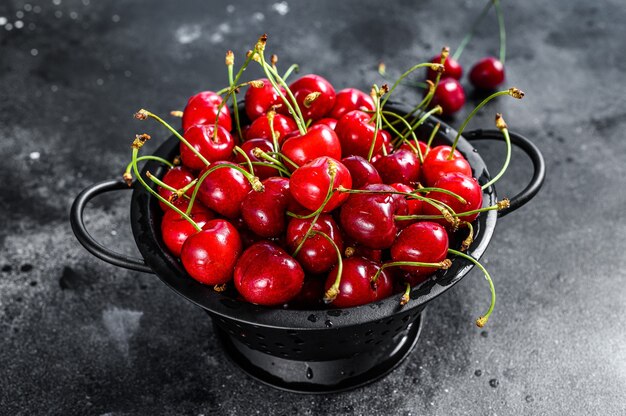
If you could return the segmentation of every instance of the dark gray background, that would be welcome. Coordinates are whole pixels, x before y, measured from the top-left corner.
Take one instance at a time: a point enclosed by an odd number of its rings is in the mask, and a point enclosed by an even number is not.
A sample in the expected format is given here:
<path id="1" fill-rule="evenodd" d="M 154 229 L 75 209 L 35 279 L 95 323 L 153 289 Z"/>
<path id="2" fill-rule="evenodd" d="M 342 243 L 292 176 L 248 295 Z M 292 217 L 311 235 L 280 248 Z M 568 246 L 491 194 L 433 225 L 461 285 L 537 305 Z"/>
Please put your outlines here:
<path id="1" fill-rule="evenodd" d="M 184 107 L 186 97 L 200 90 L 221 88 L 227 79 L 222 57 L 227 49 L 236 50 L 238 62 L 260 33 L 270 33 L 269 50 L 279 54 L 284 68 L 293 61 L 301 64 L 303 73 L 318 72 L 339 87 L 353 86 L 365 89 L 380 80 L 375 67 L 382 58 L 392 75 L 437 52 L 443 43 L 455 48 L 484 2 L 464 1 L 289 1 L 287 14 L 278 13 L 272 2 L 250 1 L 28 1 L 3 0 L 0 13 L 11 26 L 0 27 L 0 223 L 0 414 L 399 414 L 542 414 L 613 415 L 626 413 L 626 330 L 624 233 L 625 126 L 626 12 L 622 0 L 592 2 L 579 0 L 504 2 L 508 32 L 507 84 L 520 87 L 528 94 L 522 103 L 505 97 L 487 107 L 471 126 L 491 128 L 495 111 L 502 111 L 511 129 L 533 138 L 543 151 L 549 168 L 546 184 L 537 199 L 500 222 L 484 261 L 494 278 L 499 295 L 496 310 L 485 331 L 474 327 L 473 321 L 489 304 L 487 285 L 477 271 L 431 305 L 418 347 L 395 372 L 373 385 L 340 395 L 304 396 L 277 391 L 251 380 L 227 360 L 213 336 L 207 315 L 170 291 L 154 276 L 118 269 L 93 258 L 74 239 L 67 220 L 69 206 L 80 189 L 97 181 L 117 177 L 130 158 L 130 138 L 146 130 L 158 141 L 168 134 L 154 124 L 134 121 L 131 114 L 142 106 L 162 114 Z M 136 251 L 128 225 L 128 193 L 98 200 L 89 211 L 89 227 L 100 240 L 122 252 Z M 467 70 L 478 57 L 497 53 L 498 42 L 494 16 L 490 16 L 460 61 Z M 516 151 L 511 169 L 499 187 L 500 195 L 511 195 L 528 180 L 530 163 Z M 479 146 L 495 172 L 503 161 L 503 146 Z M 398 96 L 414 104 L 421 94 L 405 87 Z M 458 127 L 462 115 L 451 121 Z"/>

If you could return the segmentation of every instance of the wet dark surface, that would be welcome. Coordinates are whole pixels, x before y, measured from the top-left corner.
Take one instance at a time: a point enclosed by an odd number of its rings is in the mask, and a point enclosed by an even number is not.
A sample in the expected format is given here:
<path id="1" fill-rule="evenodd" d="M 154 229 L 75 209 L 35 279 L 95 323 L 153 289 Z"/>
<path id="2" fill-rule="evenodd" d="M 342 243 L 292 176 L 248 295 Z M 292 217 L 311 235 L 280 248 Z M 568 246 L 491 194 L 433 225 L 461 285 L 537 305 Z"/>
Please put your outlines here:
<path id="1" fill-rule="evenodd" d="M 279 54 L 283 66 L 298 61 L 304 73 L 320 72 L 338 87 L 353 86 L 364 89 L 380 80 L 375 67 L 383 59 L 391 76 L 434 54 L 443 43 L 456 47 L 480 6 L 468 1 L 424 2 L 288 2 L 286 7 L 274 2 L 109 2 L 69 0 L 35 2 L 7 0 L 0 4 L 0 150 L 3 162 L 0 169 L 0 414 L 224 414 L 500 414 L 624 414 L 626 410 L 626 272 L 626 259 L 618 237 L 626 232 L 624 180 L 626 164 L 624 76 L 626 72 L 626 14 L 622 1 L 505 2 L 508 34 L 507 84 L 521 87 L 527 94 L 522 102 L 504 98 L 488 106 L 471 126 L 491 129 L 495 111 L 503 112 L 510 128 L 536 140 L 548 163 L 548 180 L 536 200 L 500 221 L 484 260 L 495 280 L 499 298 L 495 313 L 484 330 L 472 324 L 488 305 L 488 287 L 477 270 L 430 306 L 417 348 L 392 374 L 372 385 L 338 395 L 304 396 L 275 390 L 250 379 L 225 358 L 205 313 L 176 295 L 153 276 L 114 268 L 92 257 L 74 239 L 67 220 L 70 203 L 83 186 L 118 176 L 130 158 L 129 142 L 135 133 L 148 132 L 157 140 L 169 135 L 152 123 L 134 121 L 131 114 L 142 106 L 162 114 L 183 107 L 186 97 L 202 89 L 219 89 L 225 84 L 224 52 L 232 48 L 240 59 L 261 32 L 270 33 L 270 50 Z M 136 253 L 128 222 L 129 193 L 100 197 L 89 209 L 87 226 L 100 241 L 122 252 Z M 492 15 L 460 60 L 467 70 L 483 54 L 497 54 L 497 32 Z M 530 163 L 517 151 L 510 170 L 498 187 L 500 195 L 513 195 L 529 177 Z M 495 142 L 479 145 L 492 172 L 503 162 L 504 149 Z M 422 94 L 405 87 L 398 95 L 403 101 L 416 102 Z M 481 100 L 467 87 L 471 101 Z M 458 128 L 463 115 L 450 121 Z"/>

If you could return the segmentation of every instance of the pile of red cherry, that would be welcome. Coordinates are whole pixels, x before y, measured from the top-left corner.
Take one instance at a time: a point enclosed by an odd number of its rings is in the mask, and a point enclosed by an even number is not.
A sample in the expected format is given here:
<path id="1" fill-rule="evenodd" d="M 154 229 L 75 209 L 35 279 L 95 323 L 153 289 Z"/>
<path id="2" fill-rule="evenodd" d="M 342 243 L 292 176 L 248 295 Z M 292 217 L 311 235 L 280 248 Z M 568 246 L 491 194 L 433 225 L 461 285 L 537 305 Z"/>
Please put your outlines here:
<path id="1" fill-rule="evenodd" d="M 450 267 L 449 254 L 461 254 L 450 247 L 450 235 L 460 229 L 470 231 L 459 250 L 463 251 L 471 244 L 472 222 L 484 210 L 503 206 L 482 208 L 482 191 L 466 158 L 452 146 L 432 146 L 416 137 L 414 130 L 429 114 L 417 122 L 395 114 L 392 123 L 380 100 L 389 89 L 373 87 L 371 95 L 351 87 L 338 91 L 323 77 L 313 74 L 302 76 L 287 86 L 274 65 L 267 64 L 263 55 L 266 38 L 262 36 L 235 79 L 232 74 L 233 56 L 230 51 L 226 60 L 230 73 L 230 86 L 220 93 L 205 91 L 191 97 L 182 113 L 182 136 L 154 114 L 142 109 L 135 115 L 139 119 L 153 118 L 165 124 L 180 140 L 180 157 L 173 161 L 161 161 L 170 167 L 160 180 L 148 172 L 147 177 L 158 184 L 158 194 L 149 188 L 137 169 L 138 151 L 149 136 L 139 134 L 133 144 L 133 161 L 124 176 L 129 182 L 131 165 L 138 180 L 158 198 L 164 213 L 161 225 L 162 239 L 172 255 L 178 257 L 190 277 L 219 291 L 232 286 L 245 301 L 261 305 L 306 308 L 358 306 L 404 292 L 400 303 L 408 302 L 410 289 L 441 269 Z M 269 78 L 246 82 L 245 117 L 234 106 L 230 109 L 224 100 L 237 95 L 239 77 L 248 63 L 257 61 Z M 423 64 L 441 71 L 443 64 Z"/>

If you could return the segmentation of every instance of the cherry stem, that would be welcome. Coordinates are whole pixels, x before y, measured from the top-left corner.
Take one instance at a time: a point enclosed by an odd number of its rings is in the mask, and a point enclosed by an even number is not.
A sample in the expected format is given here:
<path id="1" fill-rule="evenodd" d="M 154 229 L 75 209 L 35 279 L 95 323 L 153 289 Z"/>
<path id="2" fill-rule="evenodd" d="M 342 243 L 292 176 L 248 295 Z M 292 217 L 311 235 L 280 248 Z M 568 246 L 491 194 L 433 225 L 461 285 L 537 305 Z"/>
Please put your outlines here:
<path id="1" fill-rule="evenodd" d="M 251 161 L 249 157 L 243 149 L 238 146 L 235 146 L 233 150 L 236 153 L 240 154 L 245 159 L 245 163 L 247 164 L 250 174 L 254 175 L 254 169 Z"/>
<path id="2" fill-rule="evenodd" d="M 451 266 L 451 262 L 448 258 L 442 261 L 433 263 L 429 262 L 400 261 L 384 263 L 375 274 L 370 281 L 371 284 L 375 285 L 379 275 L 385 268 L 402 266 L 423 267 L 429 267 L 441 269 L 447 269 Z"/>
<path id="3" fill-rule="evenodd" d="M 420 63 L 415 65 L 403 73 L 394 83 L 389 91 L 388 95 L 383 101 L 381 107 L 384 107 L 387 102 L 389 98 L 393 92 L 403 79 L 419 68 L 428 67 L 434 70 L 441 66 L 438 64 L 434 64 L 430 62 L 426 62 L 424 63 Z"/>
<path id="4" fill-rule="evenodd" d="M 465 204 L 467 203 L 465 199 L 461 196 L 451 191 L 444 188 L 430 187 L 422 187 L 417 189 L 413 192 L 426 192 L 424 193 L 433 192 L 437 192 L 446 194 L 451 196 L 458 200 L 461 204 Z"/>
<path id="5" fill-rule="evenodd" d="M 381 124 L 381 104 L 380 97 L 381 99 L 380 90 L 377 85 L 374 85 L 372 89 L 375 93 L 375 112 L 372 118 L 375 119 L 375 128 L 371 145 L 368 152 L 368 157 L 367 159 L 369 163 L 372 158 L 377 138 Z M 384 142 L 383 147 L 384 149 Z"/>
<path id="6" fill-rule="evenodd" d="M 236 88 L 235 88 L 232 95 L 233 99 L 233 109 L 235 121 L 237 132 L 239 138 L 239 142 L 243 142 L 243 136 L 242 134 L 240 120 L 238 106 L 236 94 Z M 233 77 L 233 65 L 228 65 L 228 75 L 229 83 L 232 87 L 235 83 Z"/>
<path id="7" fill-rule="evenodd" d="M 290 165 L 296 169 L 300 167 L 300 166 L 295 163 L 295 162 L 285 155 L 282 153 L 277 151 L 275 152 L 271 152 L 268 154 L 281 157 L 284 161 L 290 164 Z"/>
<path id="8" fill-rule="evenodd" d="M 479 327 L 483 327 L 487 322 L 495 306 L 496 301 L 496 297 L 495 288 L 491 277 L 487 271 L 482 265 L 482 264 L 472 257 L 466 254 L 456 250 L 452 249 L 448 249 L 449 253 L 463 258 L 471 262 L 479 268 L 484 274 L 485 278 L 489 284 L 491 295 L 491 300 L 489 308 L 487 312 L 476 320 L 476 325 Z"/>
<path id="9" fill-rule="evenodd" d="M 230 86 L 217 91 L 216 94 L 221 96 L 230 91 L 232 87 Z M 250 85 L 250 81 L 247 81 L 236 85 L 234 88 L 234 90 L 245 87 L 249 85 Z M 174 114 L 173 114 L 171 115 L 178 116 Z M 180 116 L 182 117 L 182 113 Z"/>
<path id="10" fill-rule="evenodd" d="M 424 108 L 428 108 L 434 96 L 437 87 L 441 79 L 442 72 L 438 72 L 435 81 L 433 85 L 429 90 L 426 96 L 423 101 L 419 104 L 418 109 L 423 107 Z M 445 63 L 449 55 L 449 49 L 447 46 L 442 48 L 440 64 L 445 66 Z"/>
<path id="11" fill-rule="evenodd" d="M 272 156 L 273 155 L 280 155 L 280 153 L 277 153 L 273 152 L 269 153 L 265 152 L 259 148 L 254 148 L 253 153 L 257 158 L 261 158 L 266 160 L 272 164 L 283 169 L 284 171 L 288 172 L 286 166 L 280 161 Z M 291 176 L 290 172 L 287 176 Z"/>
<path id="12" fill-rule="evenodd" d="M 431 192 L 435 191 L 447 194 L 457 199 L 460 203 L 464 204 L 467 202 L 464 198 L 453 192 L 442 188 L 423 188 L 417 189 L 411 192 L 394 191 L 376 190 L 369 190 L 349 189 L 341 187 L 337 187 L 335 191 L 352 194 L 396 194 L 405 196 L 410 197 L 421 200 L 432 199 L 415 194 L 418 192 Z"/>
<path id="13" fill-rule="evenodd" d="M 254 176 L 238 165 L 232 164 L 220 164 L 212 167 L 206 170 L 198 180 L 196 184 L 193 192 L 187 209 L 187 213 L 190 213 L 196 198 L 201 185 L 208 175 L 218 169 L 227 168 L 235 169 L 243 175 L 249 181 L 251 185 L 253 190 L 260 192 L 264 190 L 263 185 L 258 178 Z"/>
<path id="14" fill-rule="evenodd" d="M 405 305 L 409 302 L 410 298 L 410 295 L 411 287 L 410 283 L 406 282 L 405 284 L 406 286 L 405 291 L 401 297 L 400 300 L 400 306 L 404 306 Z"/>
<path id="15" fill-rule="evenodd" d="M 413 149 L 418 156 L 421 164 L 423 164 L 423 156 L 419 147 L 418 140 L 413 129 L 411 129 L 411 125 L 401 116 L 392 112 L 387 111 L 383 111 L 383 115 L 392 115 L 406 125 L 404 126 L 410 130 L 407 134 L 403 135 L 396 130 L 390 123 L 386 123 L 396 134 L 398 136 L 395 142 L 394 148 L 398 148 L 405 142 L 409 144 Z M 407 136 L 410 134 L 415 142 L 415 146 L 411 145 L 411 143 L 407 140 Z"/>
<path id="16" fill-rule="evenodd" d="M 501 7 L 499 0 L 492 0 L 494 4 L 496 11 L 498 21 L 499 31 L 499 39 L 500 45 L 499 56 L 500 62 L 504 65 L 506 57 L 506 33 L 503 13 Z"/>
<path id="17" fill-rule="evenodd" d="M 451 213 L 452 216 L 457 218 L 461 217 L 489 211 L 500 210 L 508 208 L 509 204 L 509 200 L 506 198 L 494 205 L 474 210 L 458 213 Z M 426 219 L 446 218 L 445 215 L 420 215 L 396 215 L 394 219 L 398 220 Z"/>
<path id="18" fill-rule="evenodd" d="M 467 251 L 473 242 L 474 241 L 473 237 L 474 233 L 473 225 L 469 222 L 462 222 L 462 224 L 468 227 L 468 235 L 462 242 L 461 247 L 461 251 Z"/>
<path id="19" fill-rule="evenodd" d="M 251 163 L 254 166 L 261 166 L 270 167 L 289 177 L 290 176 L 290 172 L 285 169 L 280 167 L 277 165 L 272 163 L 260 162 L 255 161 Z"/>
<path id="20" fill-rule="evenodd" d="M 271 135 L 273 147 L 273 151 L 278 152 L 279 152 L 280 148 L 279 150 L 278 136 L 275 131 L 274 127 L 275 113 L 273 110 L 267 112 L 266 116 L 268 121 L 268 125 L 270 129 L 270 133 Z"/>
<path id="21" fill-rule="evenodd" d="M 440 129 L 441 123 L 437 122 L 430 135 L 427 144 L 427 153 L 431 146 L 432 142 L 438 131 Z"/>
<path id="22" fill-rule="evenodd" d="M 162 119 L 156 115 L 144 109 L 140 109 L 135 115 L 135 118 L 142 120 L 148 117 L 150 117 L 156 120 L 164 126 L 186 146 L 206 165 L 210 165 L 210 162 L 193 146 L 175 129 Z"/>
<path id="23" fill-rule="evenodd" d="M 423 82 L 413 81 L 406 81 L 399 83 L 402 85 L 414 87 L 423 88 L 423 89 L 428 88 L 427 84 Z M 385 63 L 381 62 L 378 67 L 378 72 L 383 78 L 387 80 L 391 80 L 389 76 L 388 76 L 386 72 L 386 68 Z"/>
<path id="24" fill-rule="evenodd" d="M 159 162 L 164 164 L 168 166 L 170 169 L 174 167 L 174 164 L 173 164 L 169 161 L 163 158 L 155 156 L 150 155 L 148 156 L 144 156 L 138 157 L 136 161 L 137 163 L 143 161 L 147 160 L 151 160 Z M 129 176 L 132 169 L 133 164 L 132 160 L 126 167 L 126 168 L 123 175 L 125 180 L 127 179 L 132 180 L 132 176 L 128 178 L 128 174 Z"/>
<path id="25" fill-rule="evenodd" d="M 459 139 L 465 128 L 469 122 L 480 109 L 490 101 L 500 96 L 507 95 L 512 95 L 512 88 L 507 90 L 499 91 L 490 95 L 474 108 L 474 109 L 466 118 L 457 132 L 455 139 L 451 147 L 450 153 L 447 160 L 452 160 L 454 156 L 454 152 L 458 143 Z"/>
<path id="26" fill-rule="evenodd" d="M 304 219 L 315 217 L 311 224 L 311 225 L 307 234 L 311 231 L 317 219 L 322 212 L 324 208 L 335 192 L 334 185 L 336 174 L 336 169 L 329 170 L 330 170 L 330 181 L 329 187 L 327 191 L 327 194 L 322 204 L 313 212 L 309 214 L 305 215 L 300 215 L 287 211 L 287 215 L 295 218 Z M 296 254 L 300 250 L 302 243 L 301 243 L 296 250 Z"/>
<path id="27" fill-rule="evenodd" d="M 469 32 L 465 36 L 462 40 L 459 46 L 453 54 L 452 58 L 458 61 L 463 51 L 472 38 L 480 23 L 484 18 L 488 12 L 495 0 L 487 0 L 487 4 L 483 8 L 479 16 L 475 19 Z"/>
<path id="28" fill-rule="evenodd" d="M 197 223 L 190 218 L 188 214 L 184 212 L 161 196 L 161 195 L 149 186 L 141 176 L 137 165 L 139 149 L 134 147 L 132 150 L 132 164 L 133 170 L 137 179 L 146 190 L 171 209 L 179 214 L 193 226 L 197 231 L 201 231 L 202 229 Z"/>
<path id="29" fill-rule="evenodd" d="M 481 186 L 482 191 L 483 190 L 491 186 L 499 180 L 503 175 L 507 169 L 510 161 L 511 155 L 511 143 L 509 134 L 508 129 L 505 125 L 501 130 L 504 136 L 507 148 L 507 152 L 504 164 L 498 174 L 495 176 L 488 182 Z"/>
<path id="30" fill-rule="evenodd" d="M 298 73 L 299 71 L 299 65 L 297 64 L 292 64 L 287 70 L 282 77 L 282 78 L 285 82 L 288 78 L 293 72 Z"/>
<path id="31" fill-rule="evenodd" d="M 315 230 L 310 232 L 309 238 L 315 235 L 319 235 L 326 239 L 333 247 L 336 252 L 338 260 L 337 269 L 337 276 L 332 286 L 325 293 L 323 298 L 323 302 L 327 304 L 335 300 L 335 299 L 339 293 L 339 289 L 340 281 L 342 276 L 343 268 L 342 254 L 337 245 L 332 238 L 325 233 L 320 231 Z"/>

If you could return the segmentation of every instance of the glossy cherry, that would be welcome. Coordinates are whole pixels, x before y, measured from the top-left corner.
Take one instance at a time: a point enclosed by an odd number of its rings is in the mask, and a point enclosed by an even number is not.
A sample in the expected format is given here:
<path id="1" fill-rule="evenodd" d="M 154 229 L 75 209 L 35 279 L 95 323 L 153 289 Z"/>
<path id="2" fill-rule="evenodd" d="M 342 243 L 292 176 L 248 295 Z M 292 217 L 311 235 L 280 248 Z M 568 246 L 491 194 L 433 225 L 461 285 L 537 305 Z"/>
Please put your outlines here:
<path id="1" fill-rule="evenodd" d="M 380 272 L 375 285 L 371 284 L 371 280 L 380 268 L 379 264 L 370 260 L 361 257 L 355 256 L 343 260 L 343 270 L 339 287 L 339 292 L 337 296 L 330 304 L 331 307 L 343 308 L 353 307 L 373 302 L 390 296 L 393 292 L 393 283 L 388 273 L 384 270 Z M 327 290 L 333 285 L 337 277 L 337 268 L 335 267 L 329 274 L 326 281 L 325 288 Z"/>
<path id="2" fill-rule="evenodd" d="M 227 160 L 231 157 L 235 142 L 233 137 L 226 129 L 221 126 L 217 125 L 217 135 L 215 136 L 215 124 L 209 124 L 207 125 L 196 125 L 192 126 L 185 131 L 184 137 L 204 158 L 210 162 L 222 160 Z M 206 167 L 205 163 L 181 141 L 180 146 L 180 152 L 182 163 L 189 168 L 193 170 L 199 170 Z"/>
<path id="3" fill-rule="evenodd" d="M 360 110 L 365 112 L 370 111 L 375 111 L 375 105 L 373 100 L 369 94 L 354 88 L 347 88 L 337 92 L 334 106 L 330 112 L 329 116 L 337 120 L 347 113 L 354 110 Z"/>
<path id="4" fill-rule="evenodd" d="M 469 79 L 473 86 L 479 89 L 490 90 L 495 89 L 505 81 L 505 71 L 504 66 L 501 61 L 494 57 L 485 57 L 476 63 L 472 68 L 469 75 Z"/>
<path id="5" fill-rule="evenodd" d="M 273 152 L 273 144 L 267 139 L 257 138 L 248 140 L 241 144 L 241 148 L 247 155 L 251 162 L 258 162 L 271 163 L 264 159 L 256 157 L 253 152 L 256 147 L 266 153 Z M 261 180 L 278 175 L 278 170 L 272 167 L 268 166 L 254 165 L 254 174 Z M 242 166 L 246 167 L 245 163 L 246 161 L 244 157 L 239 153 L 237 153 L 235 159 L 237 163 L 242 164 Z"/>
<path id="6" fill-rule="evenodd" d="M 420 176 L 420 163 L 418 157 L 413 151 L 409 150 L 398 149 L 398 150 L 385 156 L 385 154 L 375 161 L 374 165 L 381 177 L 383 182 L 387 184 L 398 183 L 403 183 L 411 186 L 415 186 L 419 180 Z"/>
<path id="7" fill-rule="evenodd" d="M 407 196 L 405 198 L 407 201 L 408 215 L 422 215 L 424 202 L 421 200 L 413 198 Z M 404 192 L 409 193 L 413 192 L 415 190 L 413 188 L 403 183 L 394 183 L 390 185 L 395 189 L 400 192 Z"/>
<path id="8" fill-rule="evenodd" d="M 427 153 L 428 153 L 430 149 L 428 145 L 424 142 L 418 139 L 418 143 L 419 149 L 423 157 L 425 157 Z M 415 150 L 416 149 L 415 144 L 413 140 L 410 140 L 410 145 L 407 143 L 402 144 L 399 149 L 408 150 L 409 150 L 417 154 Z"/>
<path id="9" fill-rule="evenodd" d="M 282 100 L 268 79 L 260 79 L 263 83 L 263 87 L 258 88 L 250 85 L 245 95 L 245 110 L 248 117 L 251 121 L 253 121 L 262 116 L 274 106 L 280 105 L 284 107 L 283 101 Z M 285 89 L 280 86 L 280 91 L 286 96 Z"/>
<path id="10" fill-rule="evenodd" d="M 232 278 L 235 265 L 242 251 L 241 239 L 235 227 L 226 220 L 216 219 L 206 223 L 203 230 L 188 237 L 183 245 L 180 258 L 187 273 L 196 280 L 207 285 L 217 285 L 226 283 Z"/>
<path id="11" fill-rule="evenodd" d="M 248 140 L 256 138 L 263 138 L 272 141 L 271 129 L 270 129 L 268 117 L 262 116 L 253 121 L 246 133 L 246 137 Z M 285 135 L 297 130 L 297 125 L 292 118 L 279 114 L 275 114 L 273 124 L 274 132 L 277 134 L 279 146 L 283 142 Z"/>
<path id="12" fill-rule="evenodd" d="M 236 289 L 246 301 L 256 304 L 270 306 L 282 305 L 288 302 L 296 296 L 302 288 L 305 274 L 297 261 L 281 248 L 271 242 L 258 242 L 246 249 L 235 266 L 234 275 L 234 281 Z"/>
<path id="13" fill-rule="evenodd" d="M 371 121 L 372 117 L 371 115 L 359 110 L 354 110 L 345 114 L 339 119 L 335 130 L 341 143 L 342 153 L 344 157 L 356 155 L 366 158 L 368 157 L 371 145 L 374 138 L 375 126 Z M 377 154 L 381 152 L 383 144 L 387 141 L 384 136 L 389 134 L 383 130 L 379 130 L 376 137 L 373 154 Z"/>
<path id="14" fill-rule="evenodd" d="M 329 188 L 335 189 L 341 186 L 346 189 L 351 189 L 352 185 L 352 180 L 348 169 L 340 162 L 334 159 L 327 157 L 319 157 L 295 170 L 290 179 L 290 187 L 291 193 L 295 200 L 304 207 L 312 211 L 315 211 L 322 206 L 327 196 Z M 330 212 L 342 204 L 349 196 L 347 193 L 335 192 L 330 198 L 321 212 Z M 336 168 L 336 174 L 334 180 L 331 185 L 331 176 L 329 172 L 329 167 L 332 163 Z"/>
<path id="15" fill-rule="evenodd" d="M 432 107 L 439 105 L 442 107 L 442 113 L 445 115 L 452 115 L 461 109 L 465 103 L 465 93 L 461 84 L 455 78 L 445 78 L 440 81 L 436 88 L 431 104 Z"/>
<path id="16" fill-rule="evenodd" d="M 402 195 L 382 193 L 358 193 L 351 194 L 340 210 L 340 222 L 343 230 L 350 239 L 364 246 L 374 249 L 384 249 L 390 247 L 394 240 L 398 231 L 398 226 L 393 215 L 405 215 L 408 211 L 407 203 Z M 380 184 L 373 184 L 365 186 L 363 191 L 378 191 L 395 192 L 395 189 L 388 185 Z"/>
<path id="17" fill-rule="evenodd" d="M 449 246 L 449 241 L 447 232 L 445 228 L 437 223 L 425 221 L 420 221 L 407 227 L 400 232 L 396 240 L 391 247 L 391 257 L 394 262 L 409 262 L 438 263 L 446 259 Z M 414 276 L 428 276 L 434 274 L 438 269 L 434 267 L 396 266 Z"/>
<path id="18" fill-rule="evenodd" d="M 481 187 L 475 178 L 458 172 L 454 172 L 441 176 L 434 184 L 435 187 L 446 189 L 464 198 L 466 202 L 465 204 L 461 203 L 458 199 L 450 195 L 435 191 L 429 193 L 428 197 L 446 204 L 456 213 L 471 211 L 481 208 L 483 200 L 483 193 Z M 429 204 L 424 204 L 424 214 L 431 215 L 440 215 L 440 211 Z M 480 214 L 476 213 L 459 217 L 460 221 L 472 222 Z M 442 224 L 448 224 L 445 219 L 433 220 Z"/>
<path id="19" fill-rule="evenodd" d="M 326 117 L 316 121 L 311 125 L 313 126 L 322 124 L 326 125 L 332 129 L 335 130 L 338 120 L 334 118 Z"/>
<path id="20" fill-rule="evenodd" d="M 340 142 L 334 130 L 325 125 L 316 125 L 310 127 L 304 135 L 297 133 L 285 140 L 281 148 L 282 153 L 299 166 L 301 166 L 319 157 L 326 156 L 339 160 L 342 153 Z M 291 164 L 287 163 L 287 167 L 291 170 L 296 170 Z"/>
<path id="21" fill-rule="evenodd" d="M 193 225 L 179 214 L 173 210 L 169 209 L 164 214 L 161 224 L 161 233 L 163 241 L 170 252 L 176 257 L 180 257 L 183 244 L 188 237 L 198 232 Z M 199 227 L 203 228 L 208 221 L 214 219 L 215 215 L 208 209 L 199 204 L 195 204 L 189 216 Z"/>
<path id="22" fill-rule="evenodd" d="M 175 166 L 167 171 L 161 179 L 164 183 L 176 189 L 181 189 L 190 184 L 195 179 L 195 175 L 187 168 L 183 166 Z M 188 204 L 186 198 L 177 198 L 176 200 L 171 202 L 182 210 L 185 210 Z M 169 199 L 173 193 L 173 192 L 159 186 L 158 191 L 160 196 L 169 201 Z M 170 211 L 169 207 L 163 202 L 159 201 L 160 207 L 165 211 Z M 194 189 L 191 189 L 187 193 L 190 197 Z"/>
<path id="23" fill-rule="evenodd" d="M 289 189 L 289 181 L 287 178 L 275 177 L 263 180 L 264 190 L 259 192 L 252 190 L 246 195 L 241 204 L 241 215 L 245 223 L 249 229 L 259 236 L 266 238 L 277 237 L 286 230 L 286 213 L 291 197 Z"/>
<path id="24" fill-rule="evenodd" d="M 352 178 L 352 189 L 361 189 L 367 185 L 372 184 L 378 184 L 383 182 L 376 168 L 364 158 L 360 156 L 353 155 L 343 158 L 341 161 L 349 171 Z"/>
<path id="25" fill-rule="evenodd" d="M 320 235 L 311 235 L 303 244 L 296 257 L 296 259 L 307 273 L 318 274 L 328 272 L 338 261 L 336 250 L 333 246 L 327 239 Z M 312 218 L 306 219 L 292 218 L 287 228 L 286 239 L 289 250 L 293 252 L 299 245 L 309 229 L 312 222 Z M 333 240 L 341 253 L 343 250 L 343 242 L 339 228 L 331 216 L 327 214 L 322 214 L 313 226 L 313 230 L 323 232 Z"/>
<path id="26" fill-rule="evenodd" d="M 203 91 L 189 98 L 188 102 L 184 110 L 182 120 L 182 125 L 183 131 L 187 131 L 192 125 L 214 125 L 216 120 L 217 110 L 223 99 L 213 91 Z M 232 122 L 228 106 L 226 105 L 221 107 L 218 124 L 230 132 L 232 128 Z"/>
<path id="27" fill-rule="evenodd" d="M 310 74 L 301 77 L 292 83 L 289 87 L 295 97 L 305 122 L 309 120 L 318 120 L 325 117 L 334 106 L 336 94 L 332 85 L 324 78 L 318 75 Z M 311 98 L 311 94 L 315 94 L 318 96 L 311 102 L 307 104 L 306 100 Z M 285 106 L 279 109 L 283 114 L 287 114 Z"/>
<path id="28" fill-rule="evenodd" d="M 463 73 L 463 69 L 461 65 L 455 59 L 450 56 L 448 56 L 445 61 L 444 66 L 445 71 L 441 74 L 441 79 L 449 78 L 453 78 L 457 80 L 461 79 Z M 437 72 L 432 69 L 428 68 L 427 71 L 427 79 L 428 79 L 434 82 L 436 80 Z M 433 57 L 430 62 L 432 63 L 441 64 L 441 54 L 440 54 Z"/>
<path id="29" fill-rule="evenodd" d="M 345 257 L 362 257 L 378 263 L 382 261 L 383 254 L 382 250 L 369 248 L 352 241 L 347 241 L 349 242 L 344 242 L 345 249 L 344 250 Z"/>
<path id="30" fill-rule="evenodd" d="M 239 216 L 241 208 L 241 203 L 251 189 L 251 185 L 241 172 L 229 167 L 217 169 L 208 174 L 205 179 L 200 185 L 197 197 L 208 207 L 217 213 L 225 217 L 233 219 Z M 225 162 L 216 162 L 208 169 L 221 164 L 232 165 L 231 163 Z"/>
<path id="31" fill-rule="evenodd" d="M 422 175 L 427 186 L 434 186 L 434 183 L 442 176 L 448 173 L 455 172 L 459 172 L 468 176 L 472 176 L 472 170 L 469 163 L 458 150 L 455 149 L 452 159 L 448 159 L 452 148 L 446 145 L 443 145 L 434 147 L 430 150 L 424 160 L 422 168 Z"/>

